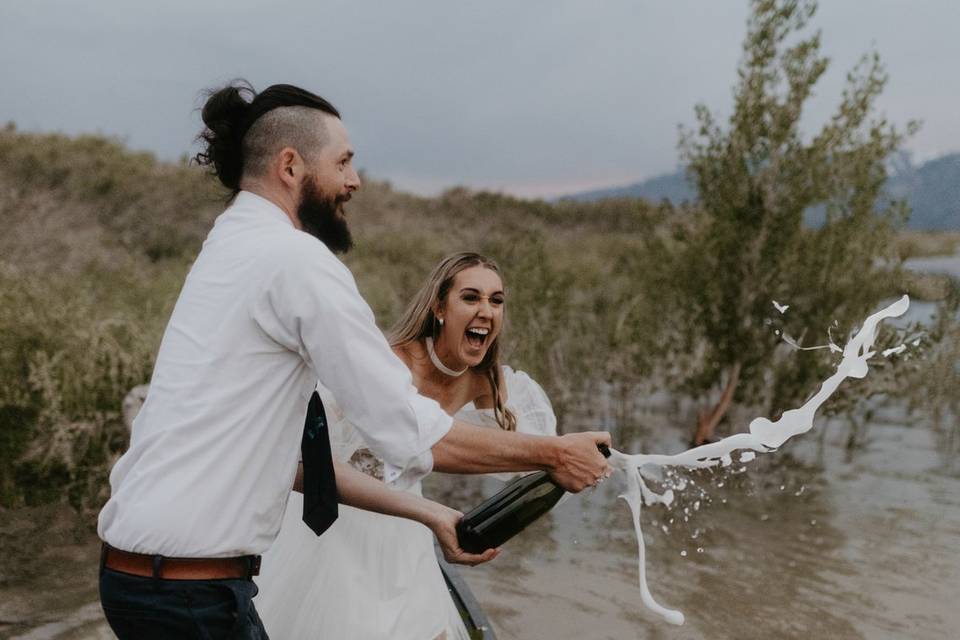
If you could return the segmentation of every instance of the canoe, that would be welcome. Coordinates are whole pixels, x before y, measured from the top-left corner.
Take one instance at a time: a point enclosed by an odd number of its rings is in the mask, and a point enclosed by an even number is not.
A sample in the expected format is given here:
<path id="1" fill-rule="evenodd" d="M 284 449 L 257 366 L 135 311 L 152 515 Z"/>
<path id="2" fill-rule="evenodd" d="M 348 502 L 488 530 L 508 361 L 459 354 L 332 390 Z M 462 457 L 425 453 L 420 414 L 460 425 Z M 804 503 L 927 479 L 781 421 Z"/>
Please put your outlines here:
<path id="1" fill-rule="evenodd" d="M 456 567 L 445 561 L 439 546 L 435 544 L 436 556 L 449 592 L 458 610 L 470 636 L 471 640 L 496 640 L 496 636 L 484 611 Z"/>

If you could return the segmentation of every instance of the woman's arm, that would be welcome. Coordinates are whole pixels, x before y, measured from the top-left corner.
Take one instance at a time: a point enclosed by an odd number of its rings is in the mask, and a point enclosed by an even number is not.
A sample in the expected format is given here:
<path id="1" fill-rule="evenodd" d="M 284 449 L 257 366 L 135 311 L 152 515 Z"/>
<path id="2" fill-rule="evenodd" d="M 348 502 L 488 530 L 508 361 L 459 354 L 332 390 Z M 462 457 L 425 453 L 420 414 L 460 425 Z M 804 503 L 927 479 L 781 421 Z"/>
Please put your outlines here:
<path id="1" fill-rule="evenodd" d="M 409 492 L 389 489 L 383 482 L 364 474 L 345 463 L 334 462 L 339 501 L 343 504 L 368 511 L 414 520 L 430 528 L 436 536 L 448 562 L 473 566 L 494 559 L 499 553 L 499 549 L 490 549 L 480 554 L 469 554 L 459 547 L 455 528 L 464 514 L 458 511 Z M 297 492 L 302 490 L 302 463 L 298 468 L 294 488 Z"/>

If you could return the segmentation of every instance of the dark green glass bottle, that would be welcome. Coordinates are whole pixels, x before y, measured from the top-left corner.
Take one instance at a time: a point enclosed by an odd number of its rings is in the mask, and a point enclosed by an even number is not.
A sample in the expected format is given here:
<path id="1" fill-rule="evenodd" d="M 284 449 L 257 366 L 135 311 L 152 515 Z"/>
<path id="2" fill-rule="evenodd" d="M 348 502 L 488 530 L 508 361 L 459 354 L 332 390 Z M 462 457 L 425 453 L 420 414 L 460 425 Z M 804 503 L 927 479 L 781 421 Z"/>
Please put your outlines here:
<path id="1" fill-rule="evenodd" d="M 509 483 L 500 491 L 467 513 L 457 526 L 458 541 L 462 549 L 470 553 L 481 553 L 487 549 L 500 546 L 548 511 L 560 500 L 566 491 L 555 483 L 546 471 L 539 471 L 521 477 Z M 606 445 L 597 445 L 601 452 L 609 458 L 610 453 Z"/>

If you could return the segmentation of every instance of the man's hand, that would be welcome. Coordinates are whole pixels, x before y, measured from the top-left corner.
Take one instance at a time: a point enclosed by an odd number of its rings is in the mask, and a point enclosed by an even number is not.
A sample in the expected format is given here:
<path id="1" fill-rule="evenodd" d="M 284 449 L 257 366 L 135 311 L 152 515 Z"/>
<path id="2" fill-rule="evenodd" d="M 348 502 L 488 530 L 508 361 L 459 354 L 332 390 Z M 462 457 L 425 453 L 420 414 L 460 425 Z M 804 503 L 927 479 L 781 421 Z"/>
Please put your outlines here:
<path id="1" fill-rule="evenodd" d="M 557 461 L 551 468 L 549 472 L 554 481 L 566 490 L 575 493 L 579 492 L 588 487 L 594 486 L 612 473 L 612 469 L 598 449 L 599 444 L 611 445 L 611 439 L 608 432 L 581 432 L 559 436 L 559 453 Z"/>
<path id="2" fill-rule="evenodd" d="M 499 555 L 500 548 L 489 549 L 480 554 L 472 554 L 463 550 L 459 545 L 455 528 L 464 515 L 458 511 L 435 503 L 434 516 L 426 523 L 436 536 L 446 560 L 451 563 L 473 566 L 492 560 Z"/>

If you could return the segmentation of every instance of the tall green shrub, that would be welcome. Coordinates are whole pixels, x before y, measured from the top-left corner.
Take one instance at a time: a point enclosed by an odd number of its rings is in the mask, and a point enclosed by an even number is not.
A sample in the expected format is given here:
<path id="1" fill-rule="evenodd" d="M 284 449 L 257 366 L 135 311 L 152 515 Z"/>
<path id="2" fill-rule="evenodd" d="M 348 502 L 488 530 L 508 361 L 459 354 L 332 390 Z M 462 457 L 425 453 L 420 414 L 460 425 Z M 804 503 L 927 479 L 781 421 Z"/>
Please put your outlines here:
<path id="1" fill-rule="evenodd" d="M 807 355 L 785 358 L 773 373 L 770 368 L 779 340 L 766 321 L 774 315 L 773 299 L 792 306 L 783 320 L 789 333 L 807 329 L 823 332 L 810 339 L 821 339 L 835 320 L 846 331 L 889 292 L 888 260 L 894 248 L 892 225 L 905 218 L 905 204 L 883 200 L 887 158 L 900 147 L 905 135 L 876 113 L 875 102 L 888 78 L 876 54 L 867 55 L 848 76 L 847 85 L 832 118 L 812 135 L 805 135 L 800 126 L 803 110 L 829 63 L 820 53 L 821 33 L 805 31 L 816 10 L 816 3 L 797 0 L 753 0 L 734 96 L 733 110 L 725 127 L 705 105 L 696 106 L 697 129 L 683 132 L 680 148 L 695 185 L 703 217 L 690 238 L 678 264 L 677 286 L 682 288 L 696 322 L 689 325 L 697 334 L 686 342 L 698 356 L 689 359 L 684 388 L 707 396 L 711 389 L 723 390 L 718 400 L 703 409 L 697 427 L 696 440 L 708 438 L 733 401 L 765 395 L 775 409 L 805 393 L 811 382 L 820 377 L 830 360 Z M 805 227 L 804 215 L 817 206 L 825 210 L 826 220 L 818 229 Z"/>

